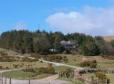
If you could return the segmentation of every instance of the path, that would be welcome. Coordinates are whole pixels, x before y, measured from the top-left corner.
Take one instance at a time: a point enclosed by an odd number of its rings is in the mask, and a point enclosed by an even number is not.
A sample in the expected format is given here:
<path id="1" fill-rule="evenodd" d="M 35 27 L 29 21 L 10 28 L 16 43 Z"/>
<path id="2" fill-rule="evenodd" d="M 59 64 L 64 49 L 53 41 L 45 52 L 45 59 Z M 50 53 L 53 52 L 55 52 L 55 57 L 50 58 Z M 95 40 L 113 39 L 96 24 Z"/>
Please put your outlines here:
<path id="1" fill-rule="evenodd" d="M 0 70 L 0 73 L 8 72 L 12 71 L 16 71 L 24 69 L 25 68 L 21 68 L 17 69 L 13 69 L 5 70 Z"/>
<path id="2" fill-rule="evenodd" d="M 47 81 L 45 80 L 50 81 L 48 80 L 52 81 L 50 80 L 55 80 L 60 76 L 57 74 L 55 75 L 54 75 L 41 79 L 42 80 Z"/>
<path id="3" fill-rule="evenodd" d="M 37 80 L 30 80 L 30 84 L 70 84 L 70 82 L 61 80 L 57 80 L 58 76 L 58 74 L 54 75 L 41 79 Z M 21 80 L 11 79 L 11 84 L 29 84 L 29 80 Z M 10 79 L 5 77 L 1 78 L 3 77 L 0 77 L 0 84 L 10 84 Z M 18 69 L 4 70 L 0 71 L 1 74 L 5 72 L 14 71 L 21 70 L 24 68 L 22 68 Z"/>
<path id="4" fill-rule="evenodd" d="M 61 63 L 53 62 L 48 61 L 40 59 L 39 61 L 41 61 L 45 63 L 50 63 L 56 66 L 64 66 L 77 69 L 81 70 L 85 69 L 84 68 L 71 65 Z"/>
<path id="5" fill-rule="evenodd" d="M 59 75 L 52 75 L 54 76 L 50 76 L 46 78 L 38 80 L 29 80 L 31 81 L 27 80 L 21 80 L 11 79 L 11 84 L 66 84 L 70 84 L 70 82 L 61 80 L 57 80 L 58 76 Z M 9 80 L 10 82 L 9 78 L 3 78 L 3 83 L 2 82 L 1 80 L 0 83 L 0 84 L 10 84 Z M 29 82 L 30 82 L 31 83 L 29 83 Z"/>

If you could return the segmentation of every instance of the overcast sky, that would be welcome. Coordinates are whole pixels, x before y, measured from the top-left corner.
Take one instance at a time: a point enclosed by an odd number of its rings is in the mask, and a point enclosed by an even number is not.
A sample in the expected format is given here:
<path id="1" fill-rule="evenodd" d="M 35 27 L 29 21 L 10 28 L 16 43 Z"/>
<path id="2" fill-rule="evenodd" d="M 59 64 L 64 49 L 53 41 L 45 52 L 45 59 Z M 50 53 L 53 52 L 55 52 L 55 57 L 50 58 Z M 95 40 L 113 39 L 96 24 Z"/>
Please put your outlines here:
<path id="1" fill-rule="evenodd" d="M 0 0 L 0 33 L 1 33 L 8 30 L 16 29 L 18 30 L 23 29 L 27 29 L 33 31 L 37 30 L 37 29 L 49 31 L 60 31 L 64 33 L 68 33 L 77 32 L 89 34 L 94 35 L 114 35 L 114 0 Z"/>

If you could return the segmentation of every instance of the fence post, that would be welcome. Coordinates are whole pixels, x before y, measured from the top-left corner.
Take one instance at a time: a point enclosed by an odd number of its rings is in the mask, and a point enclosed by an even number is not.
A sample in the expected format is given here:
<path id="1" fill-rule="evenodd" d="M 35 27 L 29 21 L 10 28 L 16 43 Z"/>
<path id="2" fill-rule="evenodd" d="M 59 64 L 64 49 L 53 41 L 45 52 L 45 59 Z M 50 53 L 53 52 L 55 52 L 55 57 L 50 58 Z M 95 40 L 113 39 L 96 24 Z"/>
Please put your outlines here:
<path id="1" fill-rule="evenodd" d="M 29 84 L 30 84 L 30 78 L 29 80 Z"/>
<path id="2" fill-rule="evenodd" d="M 2 84 L 3 84 L 3 73 L 1 73 L 2 80 L 1 78 L 2 82 L 1 80 Z"/>
<path id="3" fill-rule="evenodd" d="M 9 84 L 11 84 L 11 79 L 10 77 Z"/>
<path id="4" fill-rule="evenodd" d="M 7 79 L 8 78 L 4 77 L 4 83 L 7 84 Z"/>

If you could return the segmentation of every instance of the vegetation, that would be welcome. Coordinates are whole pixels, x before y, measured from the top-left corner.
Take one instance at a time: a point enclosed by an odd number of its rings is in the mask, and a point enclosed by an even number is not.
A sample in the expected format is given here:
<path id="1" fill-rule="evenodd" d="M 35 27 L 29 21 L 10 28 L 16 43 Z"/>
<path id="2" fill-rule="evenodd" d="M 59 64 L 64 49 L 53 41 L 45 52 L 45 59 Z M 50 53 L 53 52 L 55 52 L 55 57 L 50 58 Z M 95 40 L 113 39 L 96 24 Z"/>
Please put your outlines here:
<path id="1" fill-rule="evenodd" d="M 37 74 L 35 75 L 44 74 L 55 74 L 55 69 L 53 67 L 49 66 L 48 67 L 44 67 L 36 68 L 27 68 L 22 70 L 25 72 L 32 72 Z"/>
<path id="2" fill-rule="evenodd" d="M 85 61 L 81 63 L 80 64 L 81 67 L 85 67 L 96 68 L 97 66 L 97 61 L 95 60 L 91 61 Z"/>
<path id="3" fill-rule="evenodd" d="M 107 77 L 106 73 L 99 71 L 95 73 L 96 78 L 92 77 L 92 82 L 98 82 L 99 84 L 105 84 L 106 83 L 106 84 L 110 84 L 110 79 Z M 96 79 L 97 78 L 97 79 Z"/>
<path id="4" fill-rule="evenodd" d="M 41 31 L 39 30 L 35 32 L 31 32 L 26 30 L 18 30 L 20 31 L 12 30 L 14 31 L 10 31 L 2 33 L 0 37 L 0 47 L 3 48 L 10 49 L 19 52 L 23 54 L 24 53 L 34 53 L 45 54 L 49 54 L 60 53 L 58 54 L 65 52 L 65 51 L 71 53 L 76 53 L 89 56 L 100 55 L 100 54 L 105 55 L 114 54 L 113 51 L 114 50 L 113 41 L 109 43 L 110 42 L 105 42 L 103 38 L 101 37 L 91 37 L 93 36 L 77 33 L 73 33 L 64 35 L 63 33 L 59 32 L 50 32 Z M 66 49 L 60 42 L 64 40 L 65 41 L 70 41 L 75 43 L 72 45 L 76 46 L 71 49 Z"/>
<path id="5" fill-rule="evenodd" d="M 2 74 L 6 77 L 8 77 L 20 79 L 27 79 L 40 78 L 51 75 L 55 74 L 55 70 L 50 63 L 47 67 L 44 67 L 34 68 L 30 66 L 27 66 L 25 69 L 21 70 L 13 71 L 5 72 Z"/>
<path id="6" fill-rule="evenodd" d="M 70 84 L 85 84 L 84 81 L 77 79 L 73 78 L 75 77 L 74 72 L 74 70 L 70 68 L 66 67 L 68 68 L 64 67 L 64 69 L 62 69 L 59 67 L 61 70 L 59 70 L 59 79 L 69 81 L 72 83 Z"/>
<path id="7" fill-rule="evenodd" d="M 0 70 L 2 70 L 6 69 L 4 70 L 9 69 L 14 69 L 17 68 L 15 69 L 20 68 L 28 68 L 26 67 L 35 68 L 46 67 L 47 65 L 48 64 L 37 62 L 0 62 Z"/>
<path id="8" fill-rule="evenodd" d="M 73 70 L 69 68 L 70 69 L 67 69 L 63 71 L 59 72 L 59 77 L 62 78 L 73 78 L 74 76 L 74 71 Z"/>
<path id="9" fill-rule="evenodd" d="M 48 55 L 46 56 L 42 56 L 42 58 L 44 58 L 46 60 L 54 62 L 63 62 L 68 63 L 68 58 L 66 56 L 54 55 Z"/>
<path id="10" fill-rule="evenodd" d="M 37 68 L 36 70 L 35 68 L 36 72 L 29 72 L 30 71 L 26 72 L 22 70 L 16 71 L 12 71 L 3 73 L 3 75 L 6 77 L 10 77 L 8 78 L 12 77 L 10 78 L 21 79 L 39 79 L 47 77 L 53 74 L 49 74 L 45 73 L 47 74 L 43 73 L 38 73 L 37 71 L 40 69 Z"/>
<path id="11" fill-rule="evenodd" d="M 101 72 L 96 72 L 96 77 L 101 80 L 103 80 L 107 78 L 105 73 Z"/>
<path id="12" fill-rule="evenodd" d="M 105 68 L 114 67 L 113 62 L 114 64 L 114 61 L 109 60 L 112 59 L 114 59 L 113 54 L 114 56 L 114 41 L 106 42 L 103 38 L 98 36 L 96 37 L 91 37 L 93 36 L 77 33 L 73 33 L 64 35 L 63 33 L 59 32 L 50 32 L 40 31 L 32 32 L 25 30 L 18 30 L 20 31 L 12 30 L 14 31 L 10 31 L 2 33 L 0 37 L 0 47 L 8 50 L 12 50 L 21 53 L 19 56 L 17 53 L 17 57 L 14 55 L 9 56 L 9 54 L 5 52 L 1 51 L 0 52 L 0 69 L 4 69 L 21 68 L 25 68 L 24 70 L 4 73 L 5 75 L 6 76 L 16 78 L 24 78 L 25 80 L 25 77 L 30 78 L 34 78 L 38 77 L 39 79 L 39 76 L 44 77 L 51 74 L 56 74 L 54 73 L 59 72 L 59 75 L 60 79 L 66 79 L 71 81 L 72 80 L 74 75 L 72 69 L 69 69 L 65 67 L 59 67 L 59 70 L 55 69 L 50 63 L 47 67 L 41 67 L 47 65 L 42 63 L 36 62 L 40 58 L 44 58 L 42 59 L 54 62 L 63 62 L 70 65 L 75 65 L 83 67 L 97 68 Z M 105 79 L 108 80 L 106 74 L 101 72 L 97 72 L 95 75 L 96 78 L 104 81 Z M 69 43 L 73 43 L 73 46 L 69 45 L 67 46 L 71 46 L 69 48 L 61 44 L 61 41 L 65 41 Z M 90 59 L 82 62 L 81 61 L 83 60 L 83 56 L 86 56 L 87 60 L 88 58 Z M 26 56 L 25 56 L 26 54 L 28 55 Z M 28 56 L 29 54 L 29 57 L 26 57 Z M 18 65 L 17 63 L 18 60 Z M 94 59 L 93 57 L 94 55 Z"/>

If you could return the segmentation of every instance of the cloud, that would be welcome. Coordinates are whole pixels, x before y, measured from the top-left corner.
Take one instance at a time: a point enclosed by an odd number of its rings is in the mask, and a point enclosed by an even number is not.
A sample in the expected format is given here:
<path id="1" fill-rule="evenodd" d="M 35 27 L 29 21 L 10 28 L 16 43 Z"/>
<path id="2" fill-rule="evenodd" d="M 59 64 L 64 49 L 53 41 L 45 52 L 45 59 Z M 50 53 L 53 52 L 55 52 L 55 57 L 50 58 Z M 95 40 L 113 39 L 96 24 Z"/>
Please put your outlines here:
<path id="1" fill-rule="evenodd" d="M 15 23 L 17 24 L 11 29 L 16 30 L 26 30 L 27 28 L 25 24 L 26 23 L 21 22 L 17 22 L 19 23 Z"/>
<path id="2" fill-rule="evenodd" d="M 114 34 L 114 8 L 96 8 L 90 7 L 87 7 L 83 8 L 80 12 L 78 11 L 62 12 L 58 12 L 49 16 L 50 17 L 47 17 L 46 21 L 50 27 L 55 28 L 54 30 L 59 31 L 63 31 L 61 32 L 68 33 L 77 32 L 89 34 L 94 35 L 110 35 Z"/>

